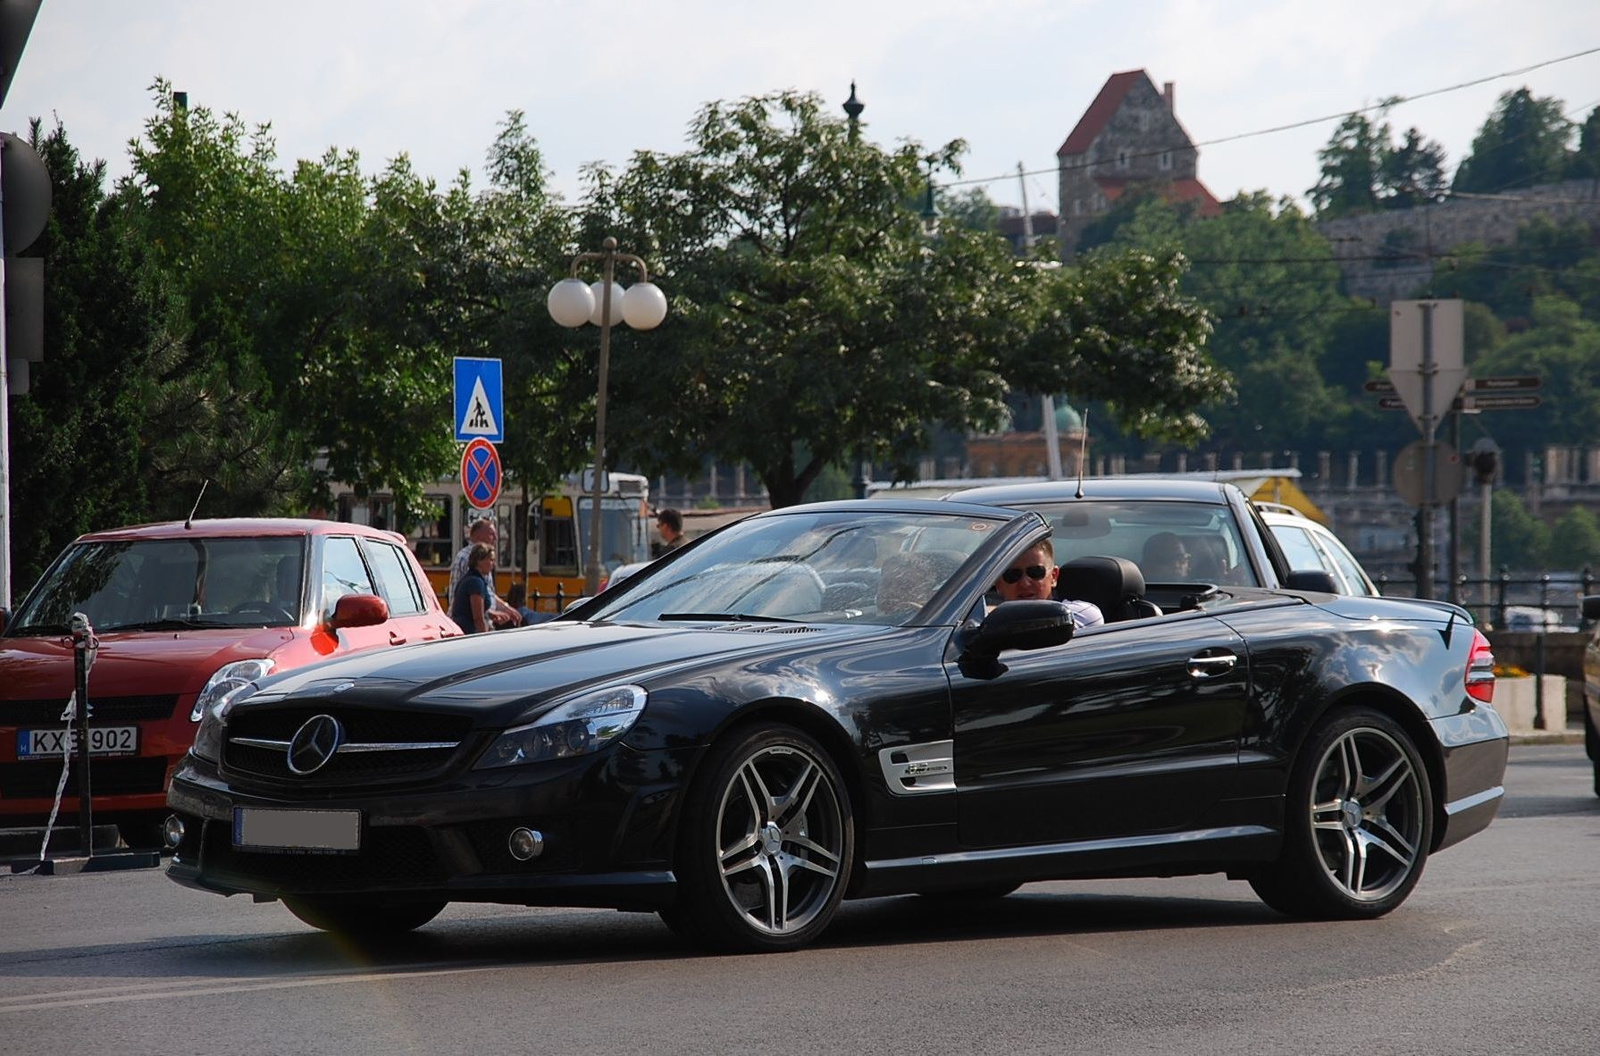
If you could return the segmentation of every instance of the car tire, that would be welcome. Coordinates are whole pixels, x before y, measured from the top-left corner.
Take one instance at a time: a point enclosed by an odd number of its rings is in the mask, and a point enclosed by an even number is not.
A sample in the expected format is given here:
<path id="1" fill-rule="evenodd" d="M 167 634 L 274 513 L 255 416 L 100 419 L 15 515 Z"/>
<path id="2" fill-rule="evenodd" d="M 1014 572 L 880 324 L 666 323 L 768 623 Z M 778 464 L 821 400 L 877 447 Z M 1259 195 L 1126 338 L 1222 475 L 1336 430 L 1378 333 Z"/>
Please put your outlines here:
<path id="1" fill-rule="evenodd" d="M 1393 719 L 1371 708 L 1359 707 L 1330 713 L 1313 728 L 1296 761 L 1286 795 L 1284 846 L 1280 859 L 1249 878 L 1254 891 L 1271 907 L 1288 915 L 1328 919 L 1366 919 L 1382 916 L 1400 905 L 1419 881 L 1432 840 L 1433 801 L 1426 767 L 1408 735 Z"/>
<path id="2" fill-rule="evenodd" d="M 406 933 L 425 925 L 440 913 L 447 903 L 443 900 L 390 903 L 374 902 L 368 899 L 327 897 L 285 896 L 283 902 L 292 914 L 305 923 L 317 929 L 340 935 L 363 938 L 378 938 Z"/>
<path id="3" fill-rule="evenodd" d="M 801 730 L 782 724 L 761 724 L 735 732 L 711 748 L 687 794 L 680 822 L 675 871 L 678 883 L 678 903 L 660 914 L 669 927 L 695 944 L 723 951 L 774 952 L 800 948 L 817 938 L 831 922 L 849 879 L 854 852 L 855 829 L 848 792 L 837 767 L 819 743 Z"/>

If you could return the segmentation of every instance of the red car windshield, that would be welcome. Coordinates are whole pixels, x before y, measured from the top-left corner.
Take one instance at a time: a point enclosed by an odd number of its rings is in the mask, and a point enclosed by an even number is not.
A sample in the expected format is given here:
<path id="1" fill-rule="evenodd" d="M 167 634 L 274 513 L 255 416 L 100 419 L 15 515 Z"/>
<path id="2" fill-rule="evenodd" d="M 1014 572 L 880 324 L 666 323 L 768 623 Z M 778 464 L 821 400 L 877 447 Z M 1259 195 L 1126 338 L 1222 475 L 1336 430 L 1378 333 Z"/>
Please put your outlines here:
<path id="1" fill-rule="evenodd" d="M 6 630 L 8 636 L 65 633 L 72 613 L 84 612 L 97 632 L 205 627 L 281 626 L 298 625 L 302 611 L 306 545 L 303 536 L 196 538 L 80 543 L 72 546 L 27 598 Z"/>

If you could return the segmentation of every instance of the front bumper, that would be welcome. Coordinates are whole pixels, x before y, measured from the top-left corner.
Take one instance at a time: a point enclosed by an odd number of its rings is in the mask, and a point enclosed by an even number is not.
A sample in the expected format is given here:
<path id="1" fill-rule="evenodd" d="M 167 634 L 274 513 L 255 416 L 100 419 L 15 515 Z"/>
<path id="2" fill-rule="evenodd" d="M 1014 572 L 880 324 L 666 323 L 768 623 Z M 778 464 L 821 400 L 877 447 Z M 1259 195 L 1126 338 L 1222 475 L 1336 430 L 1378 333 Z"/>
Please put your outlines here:
<path id="1" fill-rule="evenodd" d="M 187 830 L 168 867 L 168 877 L 187 886 L 224 894 L 247 893 L 260 897 L 350 895 L 545 905 L 657 908 L 671 904 L 676 889 L 669 858 L 681 782 L 697 749 L 637 752 L 619 745 L 595 756 L 504 770 L 464 772 L 425 787 L 295 795 L 293 787 L 232 785 L 210 764 L 188 757 L 173 779 L 168 802 Z M 361 815 L 360 851 L 348 853 L 307 853 L 243 850 L 233 846 L 234 809 L 251 808 L 358 810 Z M 544 836 L 544 852 L 525 863 L 512 856 L 506 840 L 516 827 L 534 828 Z"/>

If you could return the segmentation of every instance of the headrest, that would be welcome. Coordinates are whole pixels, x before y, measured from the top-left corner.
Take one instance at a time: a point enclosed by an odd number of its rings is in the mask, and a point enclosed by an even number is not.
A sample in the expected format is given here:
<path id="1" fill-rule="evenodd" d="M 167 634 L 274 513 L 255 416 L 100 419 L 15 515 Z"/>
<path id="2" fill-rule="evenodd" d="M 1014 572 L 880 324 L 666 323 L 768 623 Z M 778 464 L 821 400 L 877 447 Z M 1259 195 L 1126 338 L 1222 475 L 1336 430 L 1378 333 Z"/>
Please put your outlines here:
<path id="1" fill-rule="evenodd" d="M 1060 593 L 1064 598 L 1091 602 L 1108 615 L 1118 610 L 1126 597 L 1142 595 L 1145 588 L 1144 577 L 1136 564 L 1127 558 L 1093 555 L 1073 558 L 1063 566 L 1060 578 Z"/>

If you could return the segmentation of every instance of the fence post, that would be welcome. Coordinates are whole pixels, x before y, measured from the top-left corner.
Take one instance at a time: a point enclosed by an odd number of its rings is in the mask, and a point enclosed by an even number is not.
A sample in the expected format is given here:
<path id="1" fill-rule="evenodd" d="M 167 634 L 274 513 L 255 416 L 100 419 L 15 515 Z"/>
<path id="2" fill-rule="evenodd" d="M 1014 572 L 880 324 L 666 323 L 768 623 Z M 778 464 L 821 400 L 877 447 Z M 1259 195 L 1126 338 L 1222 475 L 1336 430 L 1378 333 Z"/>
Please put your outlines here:
<path id="1" fill-rule="evenodd" d="M 1545 729 L 1543 692 L 1544 688 L 1545 658 L 1545 632 L 1542 626 L 1535 637 L 1534 667 L 1535 685 L 1534 720 L 1533 724 L 1535 729 Z"/>
<path id="2" fill-rule="evenodd" d="M 1505 613 L 1507 592 L 1510 580 L 1510 572 L 1507 565 L 1502 564 L 1499 573 L 1497 587 L 1496 617 L 1493 625 L 1496 630 L 1504 627 L 1506 617 Z"/>

